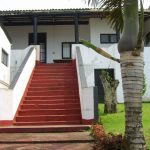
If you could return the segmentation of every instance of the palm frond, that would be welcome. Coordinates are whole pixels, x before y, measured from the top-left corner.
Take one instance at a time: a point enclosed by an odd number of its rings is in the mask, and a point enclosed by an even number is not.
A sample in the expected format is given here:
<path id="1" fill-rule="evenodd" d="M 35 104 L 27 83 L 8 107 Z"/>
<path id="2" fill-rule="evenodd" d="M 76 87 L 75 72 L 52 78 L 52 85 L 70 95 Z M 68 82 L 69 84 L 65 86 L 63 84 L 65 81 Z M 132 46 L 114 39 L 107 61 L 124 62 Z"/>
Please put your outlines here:
<path id="1" fill-rule="evenodd" d="M 123 21 L 122 10 L 119 8 L 115 8 L 115 9 L 111 11 L 108 15 L 108 20 L 112 28 L 117 31 L 121 31 L 122 33 L 123 27 Z"/>
<path id="2" fill-rule="evenodd" d="M 98 6 L 99 2 L 99 0 L 88 0 L 88 5 L 91 5 L 95 7 Z"/>
<path id="3" fill-rule="evenodd" d="M 90 4 L 94 6 L 94 7 L 98 5 L 99 7 L 108 13 L 108 16 L 107 17 L 112 28 L 118 31 L 121 31 L 122 33 L 123 27 L 123 8 L 124 0 L 88 0 L 88 4 L 90 5 Z"/>

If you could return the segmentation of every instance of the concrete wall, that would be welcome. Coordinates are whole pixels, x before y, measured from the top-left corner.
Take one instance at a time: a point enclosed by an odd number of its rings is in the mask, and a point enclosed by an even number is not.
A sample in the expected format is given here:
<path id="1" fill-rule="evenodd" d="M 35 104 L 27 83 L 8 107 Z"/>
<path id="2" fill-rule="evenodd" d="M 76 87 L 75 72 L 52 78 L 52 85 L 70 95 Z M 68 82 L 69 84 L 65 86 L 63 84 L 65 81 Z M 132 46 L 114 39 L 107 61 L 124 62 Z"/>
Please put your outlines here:
<path id="1" fill-rule="evenodd" d="M 11 120 L 13 119 L 12 112 L 13 114 L 13 109 L 12 105 L 13 107 L 12 94 L 12 90 L 6 89 L 0 89 L 0 121 L 3 120 Z"/>
<path id="2" fill-rule="evenodd" d="M 35 66 L 36 58 L 36 50 L 34 49 L 28 59 L 22 71 L 16 84 L 13 89 L 13 98 L 12 96 L 13 104 L 13 110 L 12 115 L 14 118 L 14 116 L 16 112 L 20 102 L 25 90 L 29 80 L 32 72 Z"/>
<path id="3" fill-rule="evenodd" d="M 122 84 L 121 73 L 120 64 L 111 60 L 108 59 L 100 55 L 91 49 L 88 48 L 82 45 L 73 45 L 73 55 L 75 55 L 75 52 L 76 46 L 80 46 L 83 63 L 82 67 L 85 72 L 86 79 L 87 83 L 87 87 L 91 87 L 95 86 L 94 73 L 94 69 L 114 69 L 115 77 L 116 80 L 117 78 L 120 82 L 119 85 L 117 89 L 117 98 L 118 102 L 122 102 L 124 101 L 123 94 Z M 150 47 L 145 47 L 144 52 L 144 56 L 145 66 L 144 70 L 145 74 L 147 89 L 145 94 L 143 97 L 144 100 L 150 100 L 150 74 L 149 76 L 150 70 L 150 66 L 149 68 L 150 60 L 149 58 L 150 54 Z M 117 48 L 117 44 L 115 44 L 107 48 L 107 52 L 111 54 L 115 57 L 118 58 L 120 57 Z"/>
<path id="4" fill-rule="evenodd" d="M 87 81 L 88 79 L 86 78 L 83 62 L 81 54 L 81 50 L 80 47 L 73 46 L 72 53 L 73 53 L 72 58 L 75 59 L 76 59 L 76 63 L 78 78 L 79 91 L 80 99 L 81 110 L 82 118 L 84 121 L 91 120 L 95 119 L 94 118 L 94 91 L 93 86 L 89 86 L 87 85 Z"/>
<path id="5" fill-rule="evenodd" d="M 22 63 L 26 55 L 29 51 L 32 46 L 27 47 L 26 49 L 24 49 L 18 50 L 20 49 L 15 50 L 11 50 L 11 56 L 10 71 L 10 81 L 12 81 L 14 77 L 15 76 L 17 71 Z"/>
<path id="6" fill-rule="evenodd" d="M 6 86 L 10 84 L 10 53 L 11 45 L 4 32 L 0 26 L 0 88 L 9 88 Z M 6 66 L 1 62 L 2 54 L 2 50 L 3 48 L 8 55 L 8 66 Z"/>
<path id="7" fill-rule="evenodd" d="M 27 48 L 27 50 L 25 49 L 18 50 L 20 49 L 16 50 L 11 50 L 11 61 L 10 76 L 10 80 L 11 82 L 14 77 L 21 64 L 25 57 L 28 51 L 26 51 L 30 49 Z"/>
<path id="8" fill-rule="evenodd" d="M 16 83 L 12 88 L 13 89 L 0 89 L 0 121 L 3 120 L 1 121 L 9 120 L 13 120 L 14 117 L 20 102 L 23 95 L 28 82 L 35 65 L 36 59 L 36 50 L 34 49 L 31 53 L 27 61 L 26 62 L 24 67 Z"/>
<path id="9" fill-rule="evenodd" d="M 90 39 L 91 43 L 92 43 L 97 46 L 100 47 L 106 47 L 106 48 L 110 46 L 111 45 L 113 44 L 101 44 L 100 41 L 100 34 L 116 34 L 116 30 L 115 32 L 112 28 L 111 29 L 109 23 L 108 25 L 108 20 L 106 19 L 95 18 L 91 18 L 89 19 L 90 29 Z"/>
<path id="10" fill-rule="evenodd" d="M 54 59 L 62 59 L 62 42 L 74 42 L 74 25 L 60 25 L 50 26 L 46 26 L 42 25 L 44 26 L 38 26 L 38 32 L 43 32 L 47 33 L 47 63 L 52 63 Z M 9 26 L 8 25 L 7 30 L 9 34 L 12 39 L 13 46 L 12 44 L 12 49 L 25 49 L 28 45 L 28 34 L 32 32 L 33 32 L 32 26 Z M 88 40 L 90 40 L 90 32 L 89 25 L 79 25 L 80 38 Z"/>
<path id="11" fill-rule="evenodd" d="M 82 66 L 85 71 L 85 75 L 87 80 L 87 87 L 94 87 L 95 85 L 94 73 L 94 69 L 114 69 L 115 77 L 116 80 L 117 78 L 120 82 L 120 83 L 117 89 L 117 96 L 118 102 L 122 102 L 124 101 L 123 96 L 122 84 L 121 75 L 120 64 L 118 64 L 118 63 L 108 59 L 100 55 L 91 49 L 86 47 L 82 45 L 78 45 L 80 46 L 83 63 L 83 66 Z M 113 45 L 107 49 L 107 52 L 111 54 L 115 57 L 119 58 L 120 57 L 118 52 L 117 49 L 117 44 Z M 74 52 L 76 48 L 76 45 L 73 45 L 73 56 L 75 52 Z"/>
<path id="12" fill-rule="evenodd" d="M 144 52 L 144 60 L 145 64 L 144 69 L 145 79 L 146 81 L 145 80 L 146 86 L 146 91 L 143 97 L 144 101 L 150 101 L 150 47 L 145 47 Z"/>

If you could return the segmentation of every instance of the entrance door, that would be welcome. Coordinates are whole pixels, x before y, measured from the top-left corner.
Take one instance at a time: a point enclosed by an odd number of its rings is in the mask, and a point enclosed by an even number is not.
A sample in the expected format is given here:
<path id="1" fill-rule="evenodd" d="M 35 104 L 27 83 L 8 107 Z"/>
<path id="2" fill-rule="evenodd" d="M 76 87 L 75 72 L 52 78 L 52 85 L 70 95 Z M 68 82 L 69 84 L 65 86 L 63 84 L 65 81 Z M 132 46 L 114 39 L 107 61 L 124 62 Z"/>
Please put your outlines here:
<path id="1" fill-rule="evenodd" d="M 45 63 L 46 63 L 46 33 L 38 33 L 37 36 L 37 44 L 40 45 L 40 62 Z M 33 33 L 29 33 L 29 45 L 33 45 L 34 42 Z"/>

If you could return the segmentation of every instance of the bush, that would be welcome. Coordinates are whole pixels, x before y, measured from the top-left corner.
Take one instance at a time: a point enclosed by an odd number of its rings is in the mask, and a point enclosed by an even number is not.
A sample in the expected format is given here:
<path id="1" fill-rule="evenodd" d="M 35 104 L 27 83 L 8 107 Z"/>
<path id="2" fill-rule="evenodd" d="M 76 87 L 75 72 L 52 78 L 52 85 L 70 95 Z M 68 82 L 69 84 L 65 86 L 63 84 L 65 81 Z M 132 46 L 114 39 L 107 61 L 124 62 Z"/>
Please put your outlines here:
<path id="1" fill-rule="evenodd" d="M 92 135 L 94 136 L 95 140 L 94 150 L 127 150 L 124 138 L 121 134 L 117 135 L 111 134 L 113 133 L 106 134 L 104 129 L 102 125 L 93 125 L 92 128 Z"/>

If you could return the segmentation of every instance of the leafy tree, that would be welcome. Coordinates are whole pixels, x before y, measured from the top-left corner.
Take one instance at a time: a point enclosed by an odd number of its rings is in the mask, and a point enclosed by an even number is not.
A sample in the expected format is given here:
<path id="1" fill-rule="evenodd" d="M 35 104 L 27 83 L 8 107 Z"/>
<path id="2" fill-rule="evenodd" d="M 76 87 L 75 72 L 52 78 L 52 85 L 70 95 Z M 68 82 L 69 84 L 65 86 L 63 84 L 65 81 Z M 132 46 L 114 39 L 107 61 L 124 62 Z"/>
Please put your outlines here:
<path id="1" fill-rule="evenodd" d="M 125 104 L 125 139 L 129 146 L 128 149 L 131 150 L 146 150 L 146 145 L 143 131 L 142 120 L 142 95 L 144 75 L 143 70 L 144 70 L 143 53 L 144 48 L 143 39 L 143 23 L 144 17 L 142 0 L 88 0 L 89 5 L 91 4 L 95 6 L 99 6 L 109 13 L 108 16 L 111 26 L 115 29 L 122 32 L 122 36 L 119 41 L 118 46 L 118 50 L 120 54 L 120 60 L 115 59 L 111 56 L 106 54 L 103 50 L 92 45 L 88 42 L 82 40 L 83 44 L 93 49 L 104 56 L 115 61 L 120 62 L 122 78 Z M 140 16 L 138 10 L 140 4 L 141 7 Z"/>

